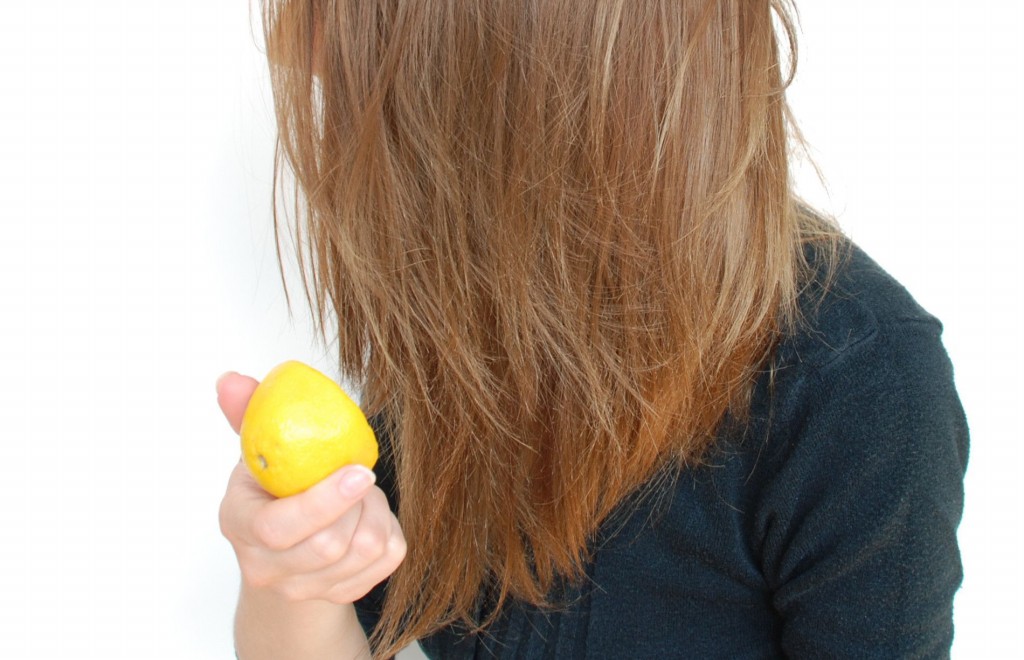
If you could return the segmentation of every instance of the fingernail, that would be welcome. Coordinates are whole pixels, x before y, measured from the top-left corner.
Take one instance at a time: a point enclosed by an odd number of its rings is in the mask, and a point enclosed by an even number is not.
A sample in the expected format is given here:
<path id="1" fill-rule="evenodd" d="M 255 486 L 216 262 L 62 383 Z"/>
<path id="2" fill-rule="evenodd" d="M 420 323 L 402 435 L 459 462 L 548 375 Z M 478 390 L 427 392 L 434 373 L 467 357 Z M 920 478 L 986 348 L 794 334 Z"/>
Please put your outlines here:
<path id="1" fill-rule="evenodd" d="M 367 468 L 360 466 L 352 466 L 341 478 L 339 484 L 339 489 L 344 496 L 349 497 L 356 497 L 362 494 L 375 480 L 375 474 Z"/>
<path id="2" fill-rule="evenodd" d="M 219 389 L 220 384 L 226 377 L 237 374 L 233 371 L 227 371 L 217 378 L 216 385 L 217 389 Z"/>

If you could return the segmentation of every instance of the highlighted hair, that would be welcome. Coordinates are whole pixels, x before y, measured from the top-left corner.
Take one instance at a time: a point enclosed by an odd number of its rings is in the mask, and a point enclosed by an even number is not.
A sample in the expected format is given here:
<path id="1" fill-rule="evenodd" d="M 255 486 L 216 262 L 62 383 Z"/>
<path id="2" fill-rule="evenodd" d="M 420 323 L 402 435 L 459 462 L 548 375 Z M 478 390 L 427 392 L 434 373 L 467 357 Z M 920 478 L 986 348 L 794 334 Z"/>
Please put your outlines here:
<path id="1" fill-rule="evenodd" d="M 401 498 L 399 517 L 410 548 L 405 562 L 389 581 L 383 619 L 372 641 L 383 656 L 444 624 L 460 621 L 479 627 L 481 593 L 543 604 L 555 580 L 579 576 L 595 532 L 614 507 L 666 465 L 699 464 L 727 410 L 742 415 L 752 383 L 780 337 L 797 323 L 797 295 L 808 274 L 802 247 L 810 239 L 835 247 L 839 233 L 802 208 L 791 187 L 787 149 L 800 141 L 783 96 L 793 72 L 784 70 L 780 34 L 795 67 L 794 24 L 784 0 L 262 0 L 279 131 L 278 182 L 287 168 L 295 177 L 296 225 L 307 295 L 323 328 L 336 325 L 341 370 L 364 388 L 364 409 L 393 421 L 392 448 Z"/>

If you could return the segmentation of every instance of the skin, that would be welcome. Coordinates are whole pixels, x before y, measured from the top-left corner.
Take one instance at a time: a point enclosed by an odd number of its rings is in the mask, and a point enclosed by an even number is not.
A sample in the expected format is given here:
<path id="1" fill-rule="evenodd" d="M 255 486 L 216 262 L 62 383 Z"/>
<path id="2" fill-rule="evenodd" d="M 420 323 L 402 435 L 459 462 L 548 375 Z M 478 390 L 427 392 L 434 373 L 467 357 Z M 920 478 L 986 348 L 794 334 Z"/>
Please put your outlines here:
<path id="1" fill-rule="evenodd" d="M 287 657 L 303 658 L 370 657 L 366 638 L 356 618 L 352 604 L 395 571 L 406 554 L 405 538 L 383 492 L 374 485 L 374 473 L 361 466 L 346 466 L 303 493 L 278 499 L 263 491 L 241 460 L 232 472 L 220 509 L 220 529 L 235 551 L 243 579 L 235 624 L 236 649 L 241 660 Z M 217 402 L 233 430 L 237 433 L 248 401 L 259 382 L 231 371 L 217 380 Z"/>

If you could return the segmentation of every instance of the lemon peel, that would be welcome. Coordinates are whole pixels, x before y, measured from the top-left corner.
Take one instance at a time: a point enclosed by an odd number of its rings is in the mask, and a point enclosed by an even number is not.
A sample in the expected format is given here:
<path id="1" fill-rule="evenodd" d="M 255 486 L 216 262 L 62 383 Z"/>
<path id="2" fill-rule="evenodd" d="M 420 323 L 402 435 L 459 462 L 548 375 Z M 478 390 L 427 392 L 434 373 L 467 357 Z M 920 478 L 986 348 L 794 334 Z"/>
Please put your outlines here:
<path id="1" fill-rule="evenodd" d="M 272 495 L 285 497 L 304 491 L 345 465 L 360 464 L 372 469 L 377 460 L 379 449 L 373 430 L 358 405 L 331 379 L 312 367 L 297 361 L 287 361 L 273 368 L 255 390 L 249 402 L 240 427 L 240 437 L 243 459 L 259 484 Z"/>

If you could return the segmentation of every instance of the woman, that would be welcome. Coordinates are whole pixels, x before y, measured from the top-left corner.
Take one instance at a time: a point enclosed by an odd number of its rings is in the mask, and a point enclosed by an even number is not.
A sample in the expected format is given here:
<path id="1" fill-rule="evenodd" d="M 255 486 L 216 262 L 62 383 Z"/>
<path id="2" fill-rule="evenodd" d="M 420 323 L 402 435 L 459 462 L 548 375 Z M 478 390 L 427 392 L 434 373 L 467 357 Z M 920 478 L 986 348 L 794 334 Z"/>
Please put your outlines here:
<path id="1" fill-rule="evenodd" d="M 239 465 L 221 507 L 222 528 L 236 550 L 243 576 L 235 636 L 240 658 L 388 656 L 416 638 L 431 657 L 569 658 L 943 656 L 952 644 L 952 598 L 962 578 L 955 533 L 960 518 L 968 433 L 936 321 L 878 266 L 796 198 L 788 174 L 788 150 L 798 139 L 783 96 L 790 79 L 772 22 L 777 20 L 796 60 L 789 8 L 777 0 L 266 1 L 264 19 L 280 134 L 279 163 L 295 173 L 296 231 L 310 299 L 325 333 L 336 333 L 341 371 L 358 383 L 385 450 L 376 474 L 348 467 L 301 495 L 273 501 Z M 217 386 L 222 408 L 235 428 L 256 381 L 231 373 Z"/>

